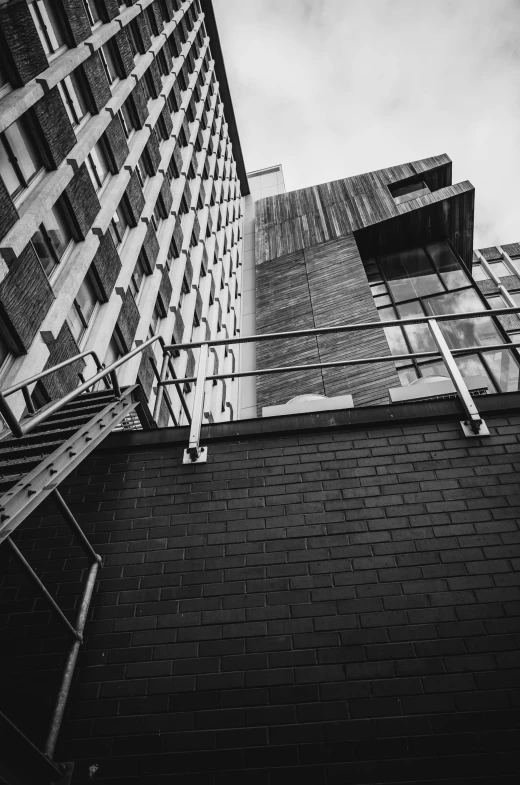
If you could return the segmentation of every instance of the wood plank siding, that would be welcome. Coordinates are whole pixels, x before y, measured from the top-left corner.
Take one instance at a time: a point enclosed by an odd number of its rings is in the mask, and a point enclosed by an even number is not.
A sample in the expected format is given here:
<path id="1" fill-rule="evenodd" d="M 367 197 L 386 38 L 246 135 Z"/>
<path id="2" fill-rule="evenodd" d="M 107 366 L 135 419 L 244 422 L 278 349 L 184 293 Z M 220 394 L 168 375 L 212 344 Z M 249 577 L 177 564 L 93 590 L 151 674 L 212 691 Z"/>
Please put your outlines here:
<path id="1" fill-rule="evenodd" d="M 451 185 L 451 160 L 443 155 L 261 199 L 256 204 L 255 228 L 256 314 L 257 333 L 330 326 L 348 322 L 377 321 L 378 316 L 362 261 L 370 255 L 448 236 L 469 269 L 472 261 L 474 191 L 470 182 Z M 284 403 L 297 395 L 315 393 L 331 397 L 349 393 L 357 406 L 388 403 L 388 388 L 401 385 L 394 364 L 380 363 L 373 365 L 257 377 L 257 402 L 259 413 L 264 406 Z M 375 356 L 389 356 L 389 348 L 382 330 L 351 335 L 307 338 L 301 341 L 274 341 L 257 345 L 257 365 L 261 368 Z M 392 196 L 388 185 L 421 182 L 428 184 L 429 193 L 398 205 Z"/>

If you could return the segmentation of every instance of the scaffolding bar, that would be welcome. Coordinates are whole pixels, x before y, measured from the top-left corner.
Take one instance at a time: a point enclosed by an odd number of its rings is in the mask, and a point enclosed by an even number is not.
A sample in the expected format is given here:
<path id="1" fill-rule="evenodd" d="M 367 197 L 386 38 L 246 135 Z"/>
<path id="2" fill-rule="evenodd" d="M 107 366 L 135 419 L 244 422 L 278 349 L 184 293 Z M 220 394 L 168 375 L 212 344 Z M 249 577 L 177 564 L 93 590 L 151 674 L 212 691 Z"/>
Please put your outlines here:
<path id="1" fill-rule="evenodd" d="M 80 542 L 81 546 L 89 558 L 90 563 L 96 562 L 101 565 L 101 557 L 95 553 L 94 549 L 76 520 L 74 516 L 58 490 L 54 490 L 51 494 L 52 499 L 74 535 Z"/>

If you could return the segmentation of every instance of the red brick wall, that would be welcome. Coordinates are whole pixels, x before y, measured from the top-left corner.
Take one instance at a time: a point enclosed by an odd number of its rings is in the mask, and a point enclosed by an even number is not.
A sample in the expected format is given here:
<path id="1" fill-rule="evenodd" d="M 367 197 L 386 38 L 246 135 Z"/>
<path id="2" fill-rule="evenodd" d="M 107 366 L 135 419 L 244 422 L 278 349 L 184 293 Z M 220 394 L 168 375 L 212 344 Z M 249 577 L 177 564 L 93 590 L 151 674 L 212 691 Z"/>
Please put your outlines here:
<path id="1" fill-rule="evenodd" d="M 293 434 L 212 443 L 207 465 L 181 466 L 181 444 L 95 453 L 68 482 L 65 495 L 104 560 L 68 718 L 56 757 L 76 761 L 74 782 L 127 783 L 265 783 L 310 782 L 319 783 L 514 782 L 518 763 L 519 565 L 518 417 L 486 417 L 493 435 L 485 440 L 463 438 L 458 422 Z M 26 675 L 7 679 L 18 707 L 30 704 L 32 721 L 55 689 L 54 652 L 66 649 L 39 600 L 13 574 L 6 581 L 6 619 L 17 648 L 15 666 Z M 48 507 L 24 527 L 20 545 L 66 608 L 75 604 L 83 564 L 64 527 Z M 100 767 L 91 781 L 86 772 L 92 763 Z"/>

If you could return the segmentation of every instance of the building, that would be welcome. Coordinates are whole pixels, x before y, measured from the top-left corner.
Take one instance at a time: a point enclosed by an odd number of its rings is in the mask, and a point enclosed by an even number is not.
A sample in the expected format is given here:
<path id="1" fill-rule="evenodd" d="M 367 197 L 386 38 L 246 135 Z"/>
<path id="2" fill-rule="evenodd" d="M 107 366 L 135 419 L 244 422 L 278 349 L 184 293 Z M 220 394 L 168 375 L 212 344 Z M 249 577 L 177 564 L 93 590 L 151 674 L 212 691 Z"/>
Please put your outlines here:
<path id="1" fill-rule="evenodd" d="M 134 785 L 276 785 L 280 783 L 511 783 L 518 779 L 519 550 L 520 546 L 518 317 L 508 310 L 520 293 L 520 242 L 473 251 L 474 190 L 470 183 L 451 184 L 451 161 L 444 155 L 286 193 L 280 165 L 245 175 L 211 3 L 99 4 L 100 23 L 93 2 L 60 1 L 68 33 L 86 37 L 47 65 L 26 53 L 40 41 L 37 25 L 50 49 L 54 2 L 0 4 L 1 35 L 12 87 L 2 99 L 13 122 L 29 113 L 48 149 L 74 141 L 55 120 L 68 114 L 57 80 L 76 58 L 93 96 L 101 85 L 109 108 L 93 113 L 60 164 L 35 174 L 19 206 L 13 182 L 4 178 L 2 316 L 6 358 L 2 387 L 93 345 L 107 361 L 145 339 L 150 329 L 194 345 L 172 351 L 192 420 L 174 427 L 162 408 L 155 424 L 141 416 L 141 429 L 115 430 L 137 406 L 131 382 L 137 379 L 154 409 L 153 380 L 140 352 L 120 374 L 121 387 L 62 398 L 77 380 L 60 374 L 31 392 L 36 404 L 55 396 L 52 406 L 11 423 L 0 440 L 0 566 L 1 570 L 0 781 L 7 783 Z M 48 278 L 42 263 L 62 230 L 44 225 L 43 206 L 58 204 L 74 228 L 75 244 Z M 135 106 L 150 112 L 129 141 L 124 141 L 125 103 L 153 87 L 175 36 L 182 37 L 158 95 Z M 108 74 L 133 37 L 160 22 L 164 32 L 150 36 L 153 53 L 135 55 L 135 72 L 108 87 Z M 139 175 L 143 154 L 158 141 L 151 130 L 171 109 L 166 89 L 175 103 L 169 140 L 163 140 L 155 175 Z M 125 150 L 105 189 L 95 195 L 92 128 L 97 128 L 108 160 Z M 135 214 L 117 253 L 120 199 Z M 105 293 L 81 336 L 77 321 L 102 285 Z M 132 275 L 140 258 L 148 265 L 141 296 Z M 172 207 L 160 224 L 154 208 L 165 197 Z M 299 331 L 306 335 L 265 340 L 265 333 Z M 165 314 L 157 329 L 152 306 L 160 300 Z M 284 373 L 235 376 L 296 365 Z M 169 198 L 167 152 L 173 169 Z M 324 333 L 349 323 L 349 331 Z"/>
<path id="2" fill-rule="evenodd" d="M 81 352 L 95 350 L 101 362 L 110 363 L 153 334 L 161 334 L 167 343 L 236 334 L 240 317 L 243 197 L 247 192 L 247 181 L 211 2 L 165 0 L 119 3 L 114 0 L 11 0 L 0 7 L 2 52 L 0 99 L 0 254 L 1 383 L 3 388 Z M 95 372 L 93 357 L 87 357 L 41 381 L 31 394 L 38 405 L 77 386 L 79 372 L 87 378 Z M 237 383 L 219 384 L 207 398 L 208 418 L 216 421 L 237 416 Z M 122 383 L 140 382 L 153 409 L 152 348 L 121 370 Z M 192 353 L 173 361 L 178 376 L 192 375 L 196 360 Z M 221 371 L 233 368 L 235 351 L 216 351 L 213 362 Z M 177 395 L 171 394 L 176 415 L 183 419 Z M 169 413 L 163 405 L 159 421 L 166 422 Z"/>

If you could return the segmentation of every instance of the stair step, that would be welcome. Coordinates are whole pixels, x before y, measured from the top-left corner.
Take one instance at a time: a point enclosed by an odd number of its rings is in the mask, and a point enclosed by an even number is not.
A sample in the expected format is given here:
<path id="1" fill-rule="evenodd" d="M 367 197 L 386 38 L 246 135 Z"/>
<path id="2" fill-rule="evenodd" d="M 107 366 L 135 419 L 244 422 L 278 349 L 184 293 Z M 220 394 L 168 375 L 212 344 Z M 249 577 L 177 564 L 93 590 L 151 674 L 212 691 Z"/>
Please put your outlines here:
<path id="1" fill-rule="evenodd" d="M 21 479 L 23 478 L 24 474 L 20 473 L 19 474 L 5 475 L 0 475 L 0 495 L 6 492 Z"/>
<path id="2" fill-rule="evenodd" d="M 6 447 L 5 443 L 0 445 L 0 463 L 3 461 L 9 461 L 12 457 L 16 459 L 20 456 L 28 456 L 37 453 L 42 453 L 53 452 L 59 446 L 63 444 L 66 439 L 64 438 L 59 440 L 49 441 L 26 442 L 23 438 L 16 442 L 12 442 Z"/>
<path id="3" fill-rule="evenodd" d="M 11 475 L 19 473 L 26 474 L 33 468 L 53 453 L 42 453 L 44 452 L 26 457 L 20 456 L 10 461 L 0 460 L 0 473 L 3 475 Z"/>

